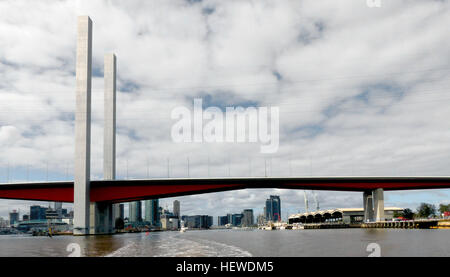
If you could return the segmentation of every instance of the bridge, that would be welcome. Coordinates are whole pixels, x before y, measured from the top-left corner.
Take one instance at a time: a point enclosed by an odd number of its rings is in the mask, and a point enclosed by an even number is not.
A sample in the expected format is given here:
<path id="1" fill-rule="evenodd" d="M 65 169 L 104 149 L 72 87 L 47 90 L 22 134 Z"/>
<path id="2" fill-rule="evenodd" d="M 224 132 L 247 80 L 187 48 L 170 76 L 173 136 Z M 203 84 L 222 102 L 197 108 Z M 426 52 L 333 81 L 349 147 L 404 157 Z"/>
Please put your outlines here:
<path id="1" fill-rule="evenodd" d="M 450 177 L 381 177 L 375 176 L 359 177 L 349 177 L 340 176 L 336 177 L 231 177 L 209 178 L 167 178 L 112 180 L 90 180 L 90 202 L 104 202 L 117 203 L 178 196 L 225 191 L 233 190 L 265 188 L 298 189 L 369 192 L 378 189 L 389 191 L 396 190 L 437 189 L 450 188 Z M 0 198 L 42 201 L 69 202 L 74 202 L 74 181 L 56 181 L 54 182 L 34 182 L 0 184 Z"/>
<path id="2" fill-rule="evenodd" d="M 90 180 L 91 111 L 92 45 L 92 20 L 87 16 L 79 16 L 78 20 L 76 66 L 76 100 L 75 123 L 75 160 L 74 181 L 12 183 L 0 184 L 0 198 L 11 199 L 70 202 L 74 202 L 74 235 L 80 235 L 112 233 L 115 216 L 119 214 L 116 203 L 158 198 L 242 189 L 257 188 L 310 189 L 318 190 L 359 191 L 363 193 L 364 219 L 382 221 L 384 217 L 384 190 L 437 189 L 450 188 L 450 176 L 438 177 L 377 177 L 373 176 L 359 177 L 255 177 L 229 178 L 176 178 L 121 180 L 115 180 L 116 130 L 116 55 L 106 53 L 104 61 L 104 111 L 105 115 L 104 138 L 104 180 Z"/>

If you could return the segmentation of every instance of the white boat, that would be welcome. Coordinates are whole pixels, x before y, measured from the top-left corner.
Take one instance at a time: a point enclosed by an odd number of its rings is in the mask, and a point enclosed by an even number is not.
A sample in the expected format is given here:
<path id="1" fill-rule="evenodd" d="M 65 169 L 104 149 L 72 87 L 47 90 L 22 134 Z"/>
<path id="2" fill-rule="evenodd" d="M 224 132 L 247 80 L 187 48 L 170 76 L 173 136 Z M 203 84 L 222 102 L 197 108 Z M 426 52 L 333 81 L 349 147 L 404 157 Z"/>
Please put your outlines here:
<path id="1" fill-rule="evenodd" d="M 189 228 L 185 227 L 181 227 L 180 230 L 181 233 L 187 232 L 185 231 Z"/>

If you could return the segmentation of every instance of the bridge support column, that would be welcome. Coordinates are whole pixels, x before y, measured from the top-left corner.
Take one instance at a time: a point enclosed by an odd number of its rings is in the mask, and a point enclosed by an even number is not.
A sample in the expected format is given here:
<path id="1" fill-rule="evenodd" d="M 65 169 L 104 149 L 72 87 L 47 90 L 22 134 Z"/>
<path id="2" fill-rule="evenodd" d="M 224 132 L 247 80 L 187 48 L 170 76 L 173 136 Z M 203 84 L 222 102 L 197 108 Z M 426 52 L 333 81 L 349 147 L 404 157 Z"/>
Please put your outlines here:
<path id="1" fill-rule="evenodd" d="M 375 220 L 374 219 L 373 202 L 373 200 L 372 191 L 365 191 L 363 194 L 363 198 L 364 216 L 364 222 L 371 221 Z"/>
<path id="2" fill-rule="evenodd" d="M 116 122 L 116 57 L 113 53 L 104 55 L 104 164 L 103 171 L 105 180 L 115 180 L 115 146 L 116 142 L 115 138 Z M 108 234 L 113 232 L 116 218 L 120 213 L 114 212 L 120 204 L 102 203 L 99 202 L 95 203 L 91 203 L 91 208 L 90 221 L 91 225 L 90 234 Z"/>
<path id="3" fill-rule="evenodd" d="M 90 224 L 89 216 L 90 216 L 90 145 L 91 119 L 91 82 L 92 60 L 92 22 L 88 16 L 78 16 L 77 31 L 76 71 L 76 100 L 75 123 L 75 150 L 74 173 L 74 222 L 73 235 L 85 235 L 89 234 Z"/>
<path id="4" fill-rule="evenodd" d="M 105 234 L 109 234 L 113 233 L 113 206 L 111 203 L 99 202 L 92 202 L 90 206 L 90 235 Z"/>
<path id="5" fill-rule="evenodd" d="M 375 189 L 373 192 L 374 206 L 375 218 L 377 222 L 386 220 L 385 219 L 384 208 L 384 190 L 380 188 L 379 189 Z"/>
<path id="6" fill-rule="evenodd" d="M 113 229 L 115 232 L 116 228 L 116 224 L 115 224 L 117 219 L 120 218 L 121 218 L 121 213 L 120 204 L 113 204 L 112 208 L 113 210 Z"/>

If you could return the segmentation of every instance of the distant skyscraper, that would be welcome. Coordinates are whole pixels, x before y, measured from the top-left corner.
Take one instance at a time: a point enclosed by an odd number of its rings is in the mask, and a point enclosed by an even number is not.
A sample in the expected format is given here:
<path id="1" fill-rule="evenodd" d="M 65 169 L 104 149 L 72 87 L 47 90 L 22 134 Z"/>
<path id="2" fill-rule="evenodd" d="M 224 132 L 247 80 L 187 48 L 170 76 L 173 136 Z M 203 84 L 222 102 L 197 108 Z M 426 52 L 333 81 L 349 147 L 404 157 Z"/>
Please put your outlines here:
<path id="1" fill-rule="evenodd" d="M 228 220 L 228 216 L 218 216 L 218 226 L 223 226 L 229 223 Z"/>
<path id="2" fill-rule="evenodd" d="M 227 222 L 228 224 L 232 224 L 232 214 L 227 214 Z"/>
<path id="3" fill-rule="evenodd" d="M 196 215 L 194 216 L 189 216 L 183 217 L 185 221 L 186 226 L 189 228 L 198 228 L 207 229 L 211 227 L 213 223 L 213 218 L 212 216 L 204 215 Z"/>
<path id="4" fill-rule="evenodd" d="M 13 210 L 13 211 L 9 213 L 9 222 L 11 226 L 18 222 L 19 222 L 19 212 L 18 212 L 15 210 Z"/>
<path id="5" fill-rule="evenodd" d="M 243 211 L 242 226 L 247 226 L 245 227 L 252 226 L 254 224 L 254 220 L 253 211 L 252 209 L 246 209 Z"/>
<path id="6" fill-rule="evenodd" d="M 231 224 L 234 226 L 240 226 L 242 223 L 243 214 L 233 214 L 232 217 Z"/>
<path id="7" fill-rule="evenodd" d="M 121 218 L 123 221 L 124 217 L 124 204 L 122 203 L 118 205 L 119 209 L 119 215 L 117 217 Z"/>
<path id="8" fill-rule="evenodd" d="M 180 216 L 180 202 L 177 200 L 176 199 L 173 203 L 173 215 L 177 217 L 178 219 Z"/>
<path id="9" fill-rule="evenodd" d="M 145 221 L 150 222 L 151 225 L 154 226 L 160 226 L 160 220 L 159 205 L 159 201 L 158 199 L 155 199 L 151 200 L 146 200 L 145 203 Z"/>
<path id="10" fill-rule="evenodd" d="M 46 207 L 42 207 L 38 205 L 32 205 L 34 206 L 30 206 L 30 220 L 45 220 L 46 218 L 46 212 L 47 208 Z"/>
<path id="11" fill-rule="evenodd" d="M 259 214 L 257 218 L 257 224 L 260 225 L 264 225 L 265 223 L 265 218 L 264 214 Z"/>
<path id="12" fill-rule="evenodd" d="M 265 217 L 267 221 L 280 221 L 281 219 L 281 201 L 279 196 L 277 196 L 271 195 L 269 199 L 266 200 L 265 215 Z"/>
<path id="13" fill-rule="evenodd" d="M 145 200 L 144 203 L 144 221 L 149 222 L 151 222 L 151 200 Z"/>
<path id="14" fill-rule="evenodd" d="M 64 203 L 60 202 L 55 202 L 54 205 L 54 209 L 58 215 L 59 218 L 62 218 L 62 204 Z"/>
<path id="15" fill-rule="evenodd" d="M 135 201 L 129 203 L 129 221 L 132 222 L 138 222 L 142 221 L 142 208 L 141 201 Z"/>

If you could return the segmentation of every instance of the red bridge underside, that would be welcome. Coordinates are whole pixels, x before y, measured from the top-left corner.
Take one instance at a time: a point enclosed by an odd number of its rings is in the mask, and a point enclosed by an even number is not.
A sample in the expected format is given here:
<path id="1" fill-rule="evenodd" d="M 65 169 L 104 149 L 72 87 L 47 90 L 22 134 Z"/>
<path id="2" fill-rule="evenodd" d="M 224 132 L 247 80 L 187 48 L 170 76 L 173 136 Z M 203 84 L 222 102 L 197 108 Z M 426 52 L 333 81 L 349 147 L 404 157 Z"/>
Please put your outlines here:
<path id="1" fill-rule="evenodd" d="M 257 188 L 309 189 L 316 190 L 357 191 L 365 191 L 380 188 L 387 190 L 436 189 L 450 188 L 450 177 L 306 177 L 276 178 L 272 177 L 260 178 L 205 178 L 173 179 L 125 180 L 99 180 L 91 181 L 90 202 L 109 202 L 113 203 L 196 194 L 242 189 Z M 44 201 L 73 202 L 73 182 L 47 182 L 43 183 L 32 183 L 0 184 L 0 198 Z"/>

